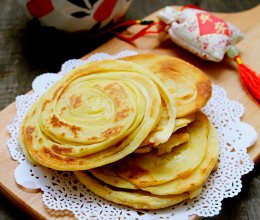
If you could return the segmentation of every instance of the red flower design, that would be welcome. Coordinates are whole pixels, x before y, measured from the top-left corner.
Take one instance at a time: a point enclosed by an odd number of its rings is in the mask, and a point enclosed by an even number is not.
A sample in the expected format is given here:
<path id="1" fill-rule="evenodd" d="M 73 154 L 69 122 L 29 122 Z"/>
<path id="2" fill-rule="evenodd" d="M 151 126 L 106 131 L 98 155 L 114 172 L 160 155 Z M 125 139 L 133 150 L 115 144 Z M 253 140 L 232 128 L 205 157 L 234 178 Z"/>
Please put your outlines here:
<path id="1" fill-rule="evenodd" d="M 115 6 L 117 2 L 117 0 L 103 0 L 103 1 L 98 7 L 93 16 L 93 17 L 97 22 L 101 22 L 109 17 L 112 13 Z"/>
<path id="2" fill-rule="evenodd" d="M 52 4 L 51 0 L 30 0 L 26 5 L 28 10 L 33 17 L 41 18 L 42 17 L 48 14 L 52 11 L 54 10 L 54 8 Z"/>

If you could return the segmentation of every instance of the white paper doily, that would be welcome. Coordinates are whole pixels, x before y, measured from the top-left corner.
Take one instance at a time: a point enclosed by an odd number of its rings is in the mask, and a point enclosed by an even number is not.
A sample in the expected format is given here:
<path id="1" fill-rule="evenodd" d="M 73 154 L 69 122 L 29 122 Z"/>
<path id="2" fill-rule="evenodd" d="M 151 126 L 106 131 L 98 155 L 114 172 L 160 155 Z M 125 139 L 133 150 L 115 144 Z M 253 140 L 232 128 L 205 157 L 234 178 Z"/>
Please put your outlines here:
<path id="1" fill-rule="evenodd" d="M 13 121 L 8 127 L 11 137 L 7 143 L 11 155 L 13 159 L 18 161 L 19 164 L 15 171 L 15 178 L 17 183 L 23 187 L 42 190 L 42 197 L 45 205 L 49 208 L 55 210 L 71 210 L 77 219 L 120 219 L 157 219 L 179 219 L 183 220 L 188 219 L 188 216 L 194 214 L 206 217 L 218 214 L 221 208 L 221 202 L 224 198 L 236 196 L 241 190 L 241 176 L 250 172 L 253 168 L 253 162 L 247 153 L 246 148 L 252 145 L 256 140 L 257 134 L 254 128 L 240 120 L 244 112 L 243 106 L 239 103 L 228 99 L 225 90 L 217 85 L 213 85 L 213 90 L 212 97 L 203 110 L 208 116 L 218 130 L 221 148 L 219 166 L 216 172 L 212 173 L 204 186 L 201 194 L 196 198 L 166 209 L 153 211 L 136 211 L 130 208 L 123 206 L 114 204 L 99 197 L 92 193 L 76 179 L 72 172 L 64 172 L 56 171 L 40 166 L 34 166 L 28 163 L 18 143 L 18 136 L 20 127 L 23 119 L 28 109 L 40 95 L 56 82 L 64 75 L 74 68 L 85 63 L 98 60 L 113 59 L 136 54 L 136 52 L 130 51 L 124 51 L 114 56 L 103 53 L 95 54 L 85 61 L 75 59 L 65 62 L 62 66 L 61 70 L 58 74 L 52 73 L 46 73 L 37 77 L 32 84 L 34 92 L 33 94 L 17 96 L 16 101 L 17 113 Z"/>

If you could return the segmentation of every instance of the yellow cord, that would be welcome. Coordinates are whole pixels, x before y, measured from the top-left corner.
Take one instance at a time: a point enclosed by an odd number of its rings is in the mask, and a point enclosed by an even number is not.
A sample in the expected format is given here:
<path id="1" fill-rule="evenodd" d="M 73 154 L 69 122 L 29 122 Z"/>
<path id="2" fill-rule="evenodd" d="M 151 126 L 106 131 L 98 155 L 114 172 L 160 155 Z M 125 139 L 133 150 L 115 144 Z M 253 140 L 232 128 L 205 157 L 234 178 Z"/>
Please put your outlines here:
<path id="1" fill-rule="evenodd" d="M 241 58 L 239 57 L 241 56 L 237 56 L 235 59 L 235 61 L 236 61 L 238 65 L 243 63 Z"/>

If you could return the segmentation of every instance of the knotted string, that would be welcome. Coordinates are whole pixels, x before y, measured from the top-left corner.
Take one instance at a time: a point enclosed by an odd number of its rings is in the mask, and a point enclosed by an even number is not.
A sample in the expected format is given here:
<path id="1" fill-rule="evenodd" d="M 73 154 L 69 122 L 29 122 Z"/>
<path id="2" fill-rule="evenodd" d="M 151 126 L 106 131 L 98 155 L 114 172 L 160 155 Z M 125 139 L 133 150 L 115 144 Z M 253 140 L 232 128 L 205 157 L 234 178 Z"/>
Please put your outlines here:
<path id="1" fill-rule="evenodd" d="M 115 25 L 108 29 L 99 33 L 95 36 L 98 36 L 108 32 L 112 33 L 121 39 L 128 42 L 128 43 L 132 43 L 135 40 L 145 35 L 150 34 L 158 34 L 166 30 L 166 26 L 167 26 L 164 22 L 157 20 L 128 20 L 130 21 L 125 21 L 116 25 Z M 129 27 L 135 25 L 141 25 L 146 26 L 141 29 L 141 30 L 134 34 L 135 35 L 129 36 L 115 31 L 123 27 Z M 157 28 L 157 30 L 149 30 L 154 26 L 158 27 Z"/>

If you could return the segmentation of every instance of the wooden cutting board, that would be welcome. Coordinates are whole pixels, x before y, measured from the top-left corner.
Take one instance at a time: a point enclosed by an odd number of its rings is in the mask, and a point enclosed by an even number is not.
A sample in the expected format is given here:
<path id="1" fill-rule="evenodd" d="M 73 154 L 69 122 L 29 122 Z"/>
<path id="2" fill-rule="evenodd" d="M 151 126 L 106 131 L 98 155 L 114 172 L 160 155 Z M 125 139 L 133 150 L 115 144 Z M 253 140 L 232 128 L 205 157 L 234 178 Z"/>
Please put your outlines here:
<path id="1" fill-rule="evenodd" d="M 243 121 L 252 125 L 260 134 L 260 109 L 248 96 L 241 87 L 236 67 L 233 61 L 227 58 L 222 63 L 216 63 L 204 61 L 190 54 L 172 43 L 170 39 L 156 35 L 147 35 L 138 40 L 132 45 L 115 38 L 111 40 L 92 52 L 83 57 L 84 60 L 91 55 L 98 52 L 104 52 L 114 54 L 124 50 L 134 50 L 140 53 L 150 53 L 165 54 L 178 57 L 191 63 L 205 71 L 209 76 L 213 82 L 225 88 L 230 99 L 238 101 L 244 105 L 245 109 L 245 114 L 243 117 Z M 29 192 L 21 188 L 15 183 L 14 176 L 14 171 L 18 163 L 11 159 L 6 143 L 9 137 L 6 127 L 14 117 L 16 111 L 14 102 L 2 111 L 0 113 L 0 191 L 15 203 L 34 217 L 38 219 L 58 219 L 58 217 L 51 217 L 50 213 L 43 204 L 40 191 Z M 259 52 L 260 50 L 260 5 L 252 9 L 244 12 L 224 14 L 225 13 L 217 13 L 218 16 L 232 23 L 245 33 L 245 38 L 237 45 L 241 53 L 244 62 L 254 69 L 260 72 Z M 260 152 L 260 142 L 258 138 L 257 143 L 248 149 L 248 152 L 255 163 L 259 160 Z M 127 30 L 130 34 L 135 32 L 141 27 L 135 26 Z M 158 12 L 155 12 L 147 17 L 147 19 L 155 18 Z M 61 219 L 68 219 L 68 216 Z"/>

